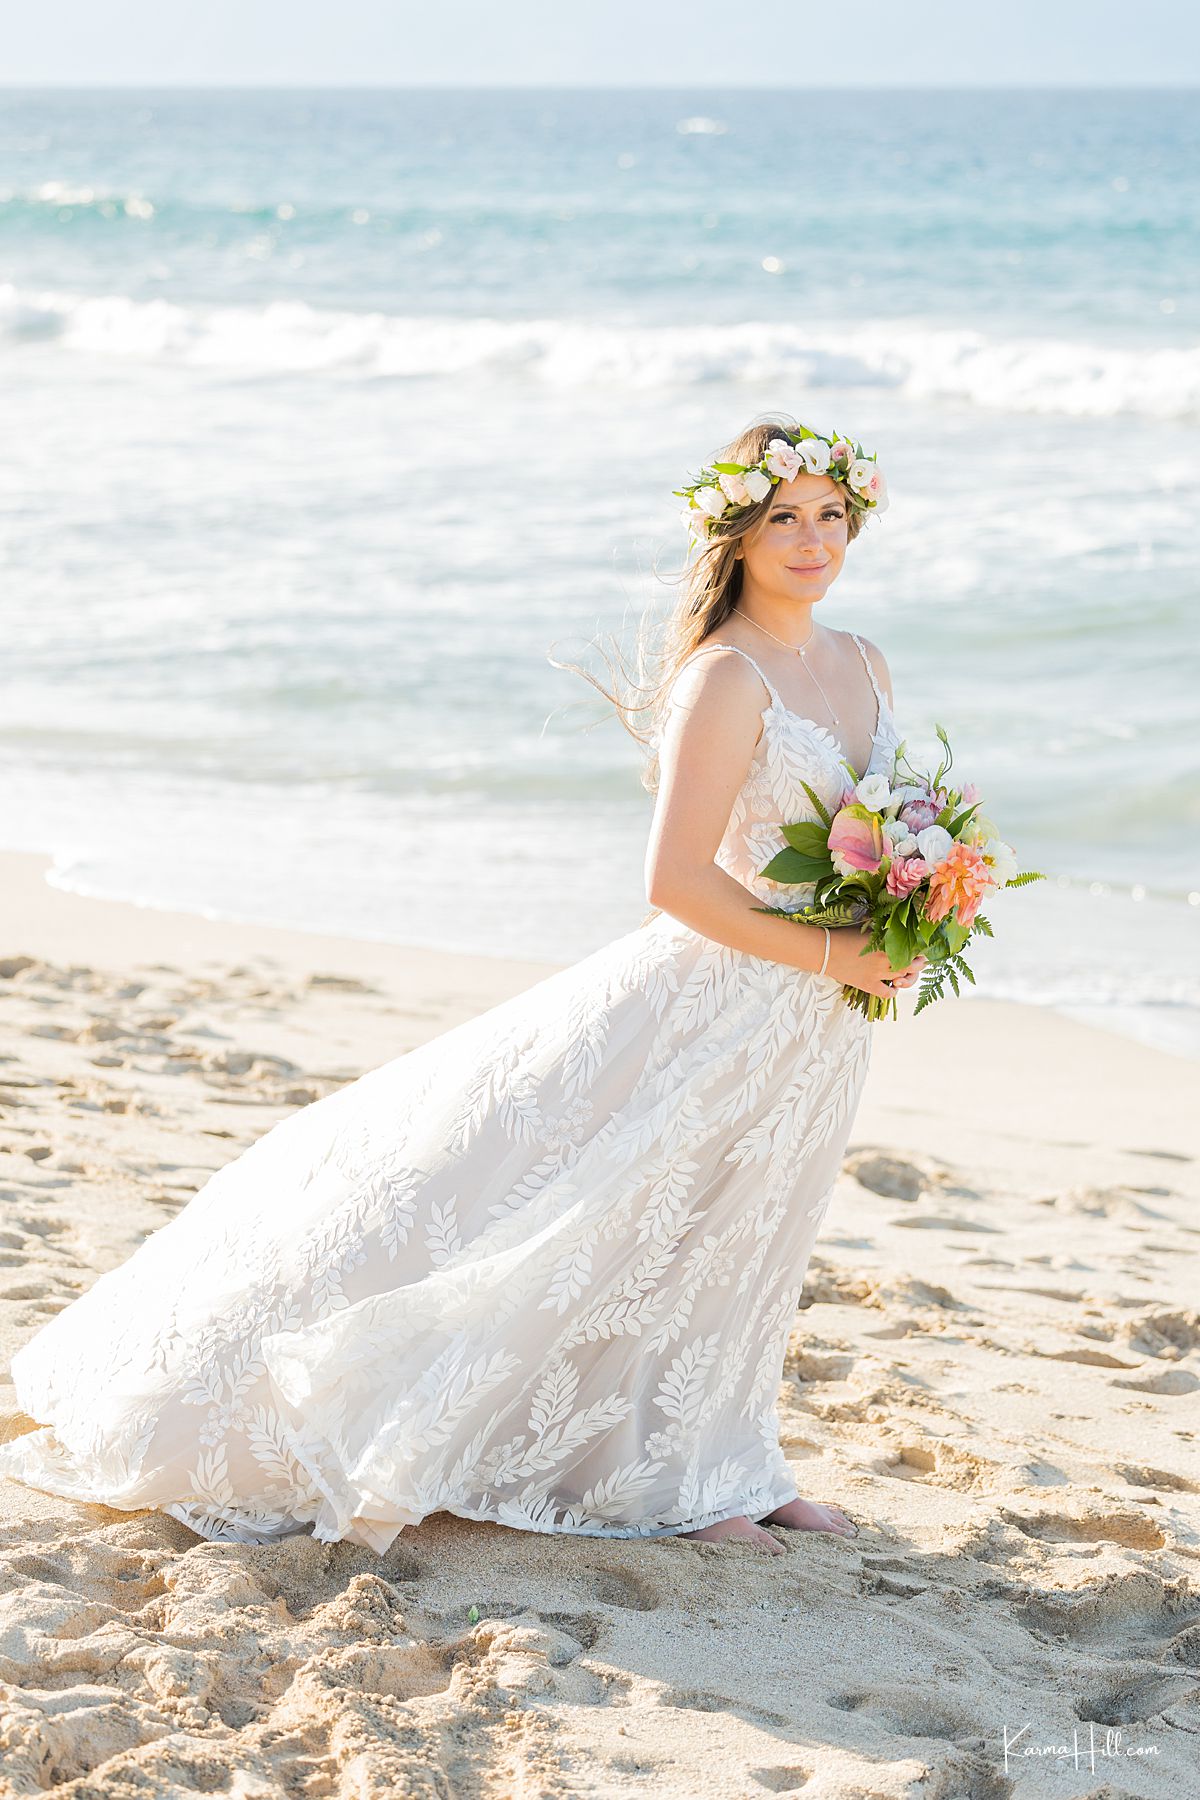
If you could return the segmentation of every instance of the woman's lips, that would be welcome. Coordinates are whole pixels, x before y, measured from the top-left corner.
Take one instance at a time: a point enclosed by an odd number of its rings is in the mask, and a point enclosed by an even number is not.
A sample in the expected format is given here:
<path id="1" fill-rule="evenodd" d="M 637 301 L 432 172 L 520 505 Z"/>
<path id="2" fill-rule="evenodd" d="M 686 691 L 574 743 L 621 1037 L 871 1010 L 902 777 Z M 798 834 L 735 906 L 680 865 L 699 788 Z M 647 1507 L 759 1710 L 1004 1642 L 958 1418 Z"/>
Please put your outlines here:
<path id="1" fill-rule="evenodd" d="M 788 565 L 789 572 L 806 573 L 815 573 L 820 571 L 823 567 L 828 566 L 824 563 L 801 565 Z"/>

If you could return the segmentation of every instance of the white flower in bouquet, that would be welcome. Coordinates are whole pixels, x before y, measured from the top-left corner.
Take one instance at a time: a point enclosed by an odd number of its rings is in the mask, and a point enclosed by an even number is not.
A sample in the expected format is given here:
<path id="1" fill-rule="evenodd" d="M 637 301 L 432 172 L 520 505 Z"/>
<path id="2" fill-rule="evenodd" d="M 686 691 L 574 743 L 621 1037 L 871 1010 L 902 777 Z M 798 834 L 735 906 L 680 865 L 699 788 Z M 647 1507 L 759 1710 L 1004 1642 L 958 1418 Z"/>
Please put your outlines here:
<path id="1" fill-rule="evenodd" d="M 917 851 L 928 866 L 932 869 L 942 862 L 954 845 L 955 841 L 944 827 L 934 824 L 924 828 L 916 834 Z"/>
<path id="2" fill-rule="evenodd" d="M 993 879 L 998 887 L 1003 887 L 1018 872 L 1018 859 L 1012 846 L 997 837 L 992 837 L 978 847 L 985 861 L 990 865 Z"/>
<path id="3" fill-rule="evenodd" d="M 890 784 L 886 775 L 878 772 L 863 777 L 857 784 L 854 790 L 857 800 L 874 811 L 880 811 L 888 802 L 891 796 Z"/>

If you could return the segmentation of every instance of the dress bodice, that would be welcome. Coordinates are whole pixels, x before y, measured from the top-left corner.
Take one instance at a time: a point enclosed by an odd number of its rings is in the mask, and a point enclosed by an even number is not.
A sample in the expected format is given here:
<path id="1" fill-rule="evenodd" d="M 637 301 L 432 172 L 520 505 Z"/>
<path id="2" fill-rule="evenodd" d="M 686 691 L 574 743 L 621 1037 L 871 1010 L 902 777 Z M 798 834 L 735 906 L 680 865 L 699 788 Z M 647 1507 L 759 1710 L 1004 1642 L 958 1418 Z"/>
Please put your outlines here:
<path id="1" fill-rule="evenodd" d="M 734 651 L 752 664 L 768 692 L 762 715 L 762 732 L 743 785 L 736 797 L 716 857 L 716 862 L 768 904 L 795 908 L 811 900 L 815 884 L 779 884 L 758 873 L 786 843 L 780 826 L 819 817 L 802 783 L 809 783 L 830 812 L 836 811 L 845 790 L 854 784 L 841 761 L 842 747 L 830 729 L 789 709 L 754 658 L 738 646 L 725 643 L 699 648 L 686 661 L 718 649 Z M 870 759 L 859 777 L 889 767 L 900 740 L 895 721 L 860 637 L 851 633 L 865 664 L 877 702 L 877 718 Z"/>

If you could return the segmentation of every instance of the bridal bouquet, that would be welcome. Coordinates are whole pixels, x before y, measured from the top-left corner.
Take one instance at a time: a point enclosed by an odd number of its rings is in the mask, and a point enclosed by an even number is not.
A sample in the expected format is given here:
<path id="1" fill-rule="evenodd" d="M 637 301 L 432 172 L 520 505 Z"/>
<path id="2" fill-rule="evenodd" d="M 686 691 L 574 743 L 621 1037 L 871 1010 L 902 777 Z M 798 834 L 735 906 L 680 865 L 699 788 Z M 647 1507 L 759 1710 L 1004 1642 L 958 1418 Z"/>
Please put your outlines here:
<path id="1" fill-rule="evenodd" d="M 927 778 L 908 763 L 903 742 L 894 752 L 890 773 L 875 772 L 856 780 L 852 766 L 842 758 L 850 778 L 833 815 L 806 781 L 803 786 L 820 820 L 782 826 L 785 847 L 759 873 L 782 884 L 815 883 L 813 903 L 799 910 L 762 906 L 753 909 L 817 926 L 870 925 L 869 950 L 886 952 L 892 968 L 901 969 L 922 953 L 926 958 L 914 1012 L 942 997 L 947 980 L 958 996 L 960 975 L 975 983 L 962 952 L 973 934 L 993 935 L 979 908 L 988 892 L 1047 878 L 1040 871 L 1017 872 L 1016 854 L 979 810 L 981 803 L 974 783 L 957 790 L 944 784 L 952 759 L 947 735 L 940 725 L 935 730 L 947 753 L 934 777 Z M 847 984 L 842 987 L 846 1000 L 873 1020 L 897 1014 L 897 1004 Z"/>

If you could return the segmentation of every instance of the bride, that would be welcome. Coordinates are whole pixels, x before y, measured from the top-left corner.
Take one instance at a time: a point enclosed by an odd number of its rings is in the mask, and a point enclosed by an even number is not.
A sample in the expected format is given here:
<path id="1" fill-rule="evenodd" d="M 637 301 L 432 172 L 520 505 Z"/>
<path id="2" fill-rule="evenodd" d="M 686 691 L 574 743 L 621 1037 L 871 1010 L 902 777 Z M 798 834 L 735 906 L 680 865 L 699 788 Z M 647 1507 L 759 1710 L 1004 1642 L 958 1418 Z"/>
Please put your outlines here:
<path id="1" fill-rule="evenodd" d="M 916 980 L 924 958 L 895 973 L 861 927 L 811 927 L 753 909 L 811 898 L 758 874 L 784 842 L 778 824 L 816 816 L 805 782 L 831 807 L 898 744 L 887 665 L 875 645 L 816 616 L 869 512 L 887 505 L 882 475 L 859 447 L 774 418 L 746 429 L 685 494 L 698 551 L 684 573 L 661 682 L 651 692 L 646 784 L 657 796 L 646 861 L 649 918 L 591 955 L 283 1119 L 212 1177 L 181 1212 L 23 1345 L 12 1365 L 19 1403 L 41 1427 L 0 1447 L 0 1471 L 59 1494 L 125 1509 L 160 1508 L 205 1537 L 262 1543 L 301 1530 L 386 1550 L 400 1531 L 438 1510 L 524 1529 L 617 1537 L 738 1538 L 779 1554 L 768 1524 L 846 1534 L 856 1529 L 840 1508 L 800 1497 L 778 1439 L 777 1392 L 811 1247 L 831 1197 L 867 1070 L 873 1025 L 843 997 L 843 982 L 884 997 Z"/>

